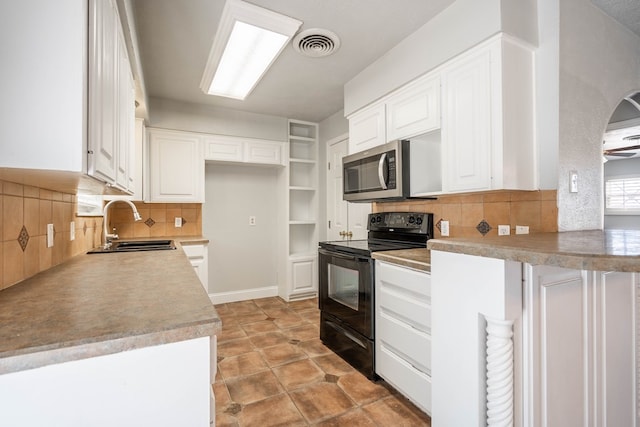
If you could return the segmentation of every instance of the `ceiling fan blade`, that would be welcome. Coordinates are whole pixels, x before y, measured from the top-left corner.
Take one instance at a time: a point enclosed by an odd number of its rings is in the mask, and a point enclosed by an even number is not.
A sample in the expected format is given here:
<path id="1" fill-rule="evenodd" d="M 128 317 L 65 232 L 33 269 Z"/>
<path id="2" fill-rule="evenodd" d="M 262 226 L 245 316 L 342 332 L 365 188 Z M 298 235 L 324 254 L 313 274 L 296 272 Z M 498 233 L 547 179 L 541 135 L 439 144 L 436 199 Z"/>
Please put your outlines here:
<path id="1" fill-rule="evenodd" d="M 616 152 L 609 152 L 605 151 L 604 154 L 604 155 L 608 156 L 627 157 L 631 157 L 635 155 L 635 153 Z"/>
<path id="2" fill-rule="evenodd" d="M 611 153 L 614 153 L 627 151 L 636 150 L 640 149 L 640 145 L 635 145 L 631 146 L 628 146 L 624 147 L 614 148 L 606 150 L 603 151 L 605 155 L 611 155 Z"/>

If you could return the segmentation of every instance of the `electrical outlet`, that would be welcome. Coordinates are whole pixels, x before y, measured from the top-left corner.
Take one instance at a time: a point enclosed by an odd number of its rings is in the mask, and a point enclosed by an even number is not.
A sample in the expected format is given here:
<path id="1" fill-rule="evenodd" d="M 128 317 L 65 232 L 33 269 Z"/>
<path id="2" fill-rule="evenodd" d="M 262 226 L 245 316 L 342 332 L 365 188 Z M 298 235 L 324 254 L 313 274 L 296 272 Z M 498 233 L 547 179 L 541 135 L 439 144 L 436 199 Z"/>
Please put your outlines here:
<path id="1" fill-rule="evenodd" d="M 510 225 L 498 225 L 498 234 L 499 236 L 510 235 Z"/>
<path id="2" fill-rule="evenodd" d="M 516 234 L 529 234 L 529 226 L 522 226 L 516 225 Z"/>
<path id="3" fill-rule="evenodd" d="M 255 226 L 256 224 L 256 216 L 249 216 L 249 225 L 251 226 Z"/>
<path id="4" fill-rule="evenodd" d="M 75 239 L 75 223 L 76 222 L 72 221 L 70 223 L 70 241 L 76 240 Z"/>
<path id="5" fill-rule="evenodd" d="M 175 217 L 174 222 L 174 227 L 177 228 L 181 228 L 182 226 L 182 218 L 180 217 Z"/>
<path id="6" fill-rule="evenodd" d="M 449 221 L 441 220 L 440 223 L 440 235 L 444 237 L 449 236 Z"/>
<path id="7" fill-rule="evenodd" d="M 47 224 L 47 247 L 53 247 L 54 245 L 54 225 L 52 224 Z"/>

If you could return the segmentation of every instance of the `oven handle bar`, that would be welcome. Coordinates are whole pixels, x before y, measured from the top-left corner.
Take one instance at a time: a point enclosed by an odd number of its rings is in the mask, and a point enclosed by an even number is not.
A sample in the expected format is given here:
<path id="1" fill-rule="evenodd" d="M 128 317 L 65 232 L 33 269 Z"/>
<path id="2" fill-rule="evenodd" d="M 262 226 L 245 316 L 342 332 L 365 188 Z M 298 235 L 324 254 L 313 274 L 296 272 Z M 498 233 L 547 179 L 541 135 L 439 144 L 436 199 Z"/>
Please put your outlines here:
<path id="1" fill-rule="evenodd" d="M 346 255 L 339 252 L 332 251 L 320 248 L 319 249 L 319 253 L 325 255 L 332 257 L 334 257 L 351 261 L 360 262 L 369 262 L 370 258 L 361 257 L 353 255 Z"/>
<path id="2" fill-rule="evenodd" d="M 329 326 L 341 333 L 350 339 L 355 343 L 361 347 L 365 349 L 367 348 L 365 344 L 361 340 L 345 329 L 335 323 L 325 319 L 325 323 Z"/>

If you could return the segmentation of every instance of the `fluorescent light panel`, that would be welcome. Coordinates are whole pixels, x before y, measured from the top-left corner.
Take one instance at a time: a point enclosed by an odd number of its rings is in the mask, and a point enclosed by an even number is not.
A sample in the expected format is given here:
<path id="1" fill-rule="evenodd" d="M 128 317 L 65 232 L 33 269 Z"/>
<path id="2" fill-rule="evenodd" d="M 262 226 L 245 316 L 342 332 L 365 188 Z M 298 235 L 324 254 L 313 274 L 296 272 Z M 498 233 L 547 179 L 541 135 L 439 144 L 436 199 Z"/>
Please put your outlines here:
<path id="1" fill-rule="evenodd" d="M 300 26 L 302 22 L 239 0 L 227 0 L 200 87 L 206 94 L 228 97 L 243 100 L 249 94 Z"/>

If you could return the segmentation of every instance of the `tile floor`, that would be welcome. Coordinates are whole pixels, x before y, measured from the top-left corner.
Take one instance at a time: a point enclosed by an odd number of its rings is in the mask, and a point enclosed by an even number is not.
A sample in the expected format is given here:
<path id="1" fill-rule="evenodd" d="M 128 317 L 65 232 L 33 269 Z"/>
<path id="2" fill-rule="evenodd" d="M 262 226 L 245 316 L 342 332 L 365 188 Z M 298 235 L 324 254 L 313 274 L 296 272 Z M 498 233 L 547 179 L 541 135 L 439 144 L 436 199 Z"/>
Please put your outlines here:
<path id="1" fill-rule="evenodd" d="M 215 305 L 223 323 L 222 333 L 218 337 L 218 372 L 213 386 L 216 399 L 216 425 L 220 427 L 267 426 L 431 426 L 430 418 L 382 381 L 371 382 L 321 343 L 319 336 L 319 312 L 316 298 L 288 303 L 277 297 Z"/>

